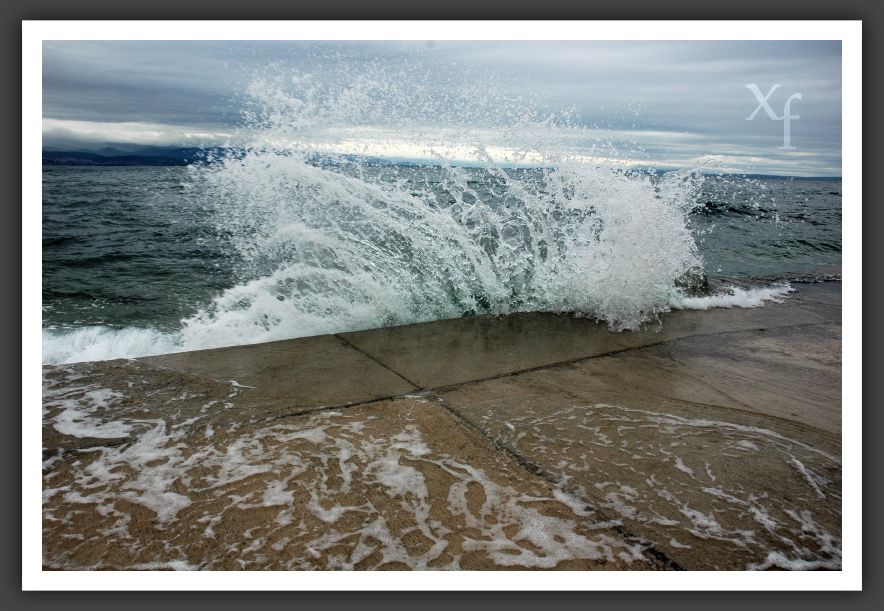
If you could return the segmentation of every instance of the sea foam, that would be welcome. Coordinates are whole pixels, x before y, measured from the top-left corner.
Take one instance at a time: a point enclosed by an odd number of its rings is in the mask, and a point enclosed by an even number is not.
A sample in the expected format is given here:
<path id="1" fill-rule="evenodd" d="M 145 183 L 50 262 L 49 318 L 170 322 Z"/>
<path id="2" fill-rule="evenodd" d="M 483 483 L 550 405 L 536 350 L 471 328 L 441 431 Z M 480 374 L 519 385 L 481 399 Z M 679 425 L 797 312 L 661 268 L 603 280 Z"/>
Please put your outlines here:
<path id="1" fill-rule="evenodd" d="M 44 364 L 127 357 L 246 344 L 475 315 L 535 311 L 566 313 L 600 320 L 613 330 L 635 329 L 674 307 L 729 307 L 765 299 L 759 293 L 696 299 L 677 288 L 703 275 L 703 263 L 687 221 L 704 177 L 692 169 L 659 175 L 633 170 L 596 131 L 575 125 L 566 112 L 542 114 L 536 101 L 507 98 L 471 83 L 452 84 L 444 93 L 406 68 L 393 74 L 378 67 L 352 79 L 345 69 L 327 80 L 281 71 L 259 75 L 248 91 L 251 103 L 244 132 L 253 141 L 192 170 L 184 196 L 211 215 L 217 230 L 239 253 L 238 281 L 181 321 L 179 330 L 89 328 L 65 331 L 43 330 Z M 390 165 L 379 157 L 422 159 L 423 166 Z"/>

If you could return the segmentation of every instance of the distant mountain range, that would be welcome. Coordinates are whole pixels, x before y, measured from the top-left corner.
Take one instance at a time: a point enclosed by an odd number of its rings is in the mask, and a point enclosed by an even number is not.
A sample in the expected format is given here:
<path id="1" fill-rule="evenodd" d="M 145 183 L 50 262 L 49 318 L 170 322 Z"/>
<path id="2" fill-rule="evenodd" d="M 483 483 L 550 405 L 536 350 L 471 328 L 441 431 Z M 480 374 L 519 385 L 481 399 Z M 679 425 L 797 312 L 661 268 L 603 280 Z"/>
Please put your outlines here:
<path id="1" fill-rule="evenodd" d="M 120 145 L 130 150 L 125 150 L 116 146 L 107 146 L 93 150 L 62 150 L 44 146 L 42 153 L 42 166 L 185 166 L 197 163 L 211 163 L 215 159 L 243 156 L 245 150 L 227 147 L 200 148 L 196 147 L 160 147 L 156 146 L 138 147 Z M 426 163 L 404 160 L 389 160 L 380 158 L 355 155 L 344 155 L 329 157 L 314 155 L 309 160 L 321 166 L 331 166 L 338 165 L 342 162 L 349 163 L 358 162 L 371 166 L 415 166 L 440 165 L 432 162 Z M 841 177 L 796 177 L 756 174 L 725 174 L 721 176 L 734 176 L 757 179 L 783 179 L 841 181 Z M 660 172 L 654 169 L 648 169 L 653 172 Z"/>
<path id="2" fill-rule="evenodd" d="M 131 150 L 125 150 L 111 146 L 93 150 L 62 150 L 44 146 L 42 153 L 42 166 L 184 166 L 196 163 L 211 163 L 215 160 L 241 156 L 245 153 L 244 149 L 224 147 L 203 148 L 191 147 L 142 147 Z M 392 161 L 379 158 L 354 155 L 338 155 L 331 157 L 312 155 L 308 160 L 319 165 L 332 165 L 357 162 L 373 166 L 390 166 L 397 165 L 412 166 L 421 165 L 408 161 Z"/>
<path id="3" fill-rule="evenodd" d="M 81 150 L 69 151 L 46 148 L 42 150 L 42 165 L 48 166 L 183 166 L 198 162 L 204 162 L 217 155 L 227 153 L 229 149 L 216 148 L 206 149 L 191 147 L 142 147 L 129 151 L 109 146 L 92 151 Z"/>

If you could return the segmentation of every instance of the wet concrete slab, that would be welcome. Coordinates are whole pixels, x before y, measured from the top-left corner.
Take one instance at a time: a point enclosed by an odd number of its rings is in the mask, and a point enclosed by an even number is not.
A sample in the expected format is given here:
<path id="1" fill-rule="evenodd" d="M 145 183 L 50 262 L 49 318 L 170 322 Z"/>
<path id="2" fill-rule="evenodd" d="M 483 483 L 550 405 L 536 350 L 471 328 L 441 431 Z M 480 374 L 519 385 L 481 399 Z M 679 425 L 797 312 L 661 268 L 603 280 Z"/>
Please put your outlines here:
<path id="1" fill-rule="evenodd" d="M 833 282 L 814 284 L 796 284 L 792 293 L 780 302 L 766 302 L 763 307 L 744 308 L 740 307 L 711 309 L 702 311 L 690 310 L 675 310 L 664 315 L 659 324 L 649 324 L 637 332 L 623 331 L 621 341 L 631 347 L 645 346 L 656 343 L 697 335 L 726 333 L 736 331 L 755 330 L 823 323 L 841 323 L 842 314 L 841 303 L 841 284 Z"/>
<path id="2" fill-rule="evenodd" d="M 404 398 L 341 410 L 330 410 L 278 419 L 268 423 L 241 425 L 185 434 L 159 421 L 133 445 L 60 455 L 48 466 L 44 489 L 44 563 L 49 569 L 307 570 L 651 570 L 666 568 L 645 543 L 608 523 L 579 498 L 562 492 L 547 480 L 527 473 L 517 461 L 434 401 L 422 398 Z"/>
<path id="3" fill-rule="evenodd" d="M 44 562 L 48 568 L 369 569 L 671 569 L 841 568 L 841 285 L 801 283 L 787 300 L 762 307 L 672 312 L 642 331 L 614 333 L 592 320 L 542 313 L 478 317 L 198 352 L 43 368 Z"/>
<path id="4" fill-rule="evenodd" d="M 136 361 L 151 367 L 223 383 L 235 382 L 243 392 L 248 392 L 255 402 L 260 401 L 285 411 L 359 403 L 406 393 L 416 388 L 392 371 L 333 335 L 324 335 L 293 340 L 141 358 Z"/>
<path id="5" fill-rule="evenodd" d="M 585 396 L 631 399 L 669 399 L 696 404 L 748 411 L 801 423 L 837 434 L 841 433 L 841 326 L 833 323 L 818 324 L 694 336 L 578 362 L 563 370 L 545 369 L 541 375 L 561 377 L 550 378 L 549 384 L 577 390 Z"/>
<path id="6" fill-rule="evenodd" d="M 587 319 L 549 313 L 517 313 L 507 316 L 488 315 L 341 334 L 342 338 L 378 360 L 422 388 L 433 388 L 547 365 L 553 363 L 603 354 L 625 347 L 619 334 L 606 332 L 597 322 Z"/>
<path id="7" fill-rule="evenodd" d="M 124 427 L 112 427 L 109 419 L 135 416 L 162 418 L 171 425 L 193 429 L 272 418 L 325 408 L 363 403 L 404 394 L 415 389 L 410 383 L 334 336 L 320 336 L 295 340 L 139 358 L 44 367 L 44 420 L 54 425 L 43 427 L 43 450 L 95 446 L 132 439 L 133 431 Z"/>
<path id="8" fill-rule="evenodd" d="M 679 567 L 688 570 L 741 570 L 753 568 L 837 568 L 840 564 L 841 500 L 840 436 L 830 428 L 816 428 L 801 421 L 840 423 L 840 396 L 813 417 L 785 418 L 795 412 L 803 416 L 811 401 L 821 401 L 809 386 L 778 387 L 772 378 L 744 386 L 738 400 L 719 389 L 721 361 L 691 366 L 689 376 L 681 365 L 673 366 L 672 351 L 653 348 L 637 351 L 648 354 L 605 357 L 464 385 L 439 393 L 445 404 L 536 470 L 622 524 L 625 531 L 640 536 Z"/>
<path id="9" fill-rule="evenodd" d="M 687 336 L 824 322 L 841 322 L 840 283 L 798 284 L 797 289 L 784 303 L 769 303 L 761 308 L 723 308 L 704 311 L 678 310 L 665 314 L 658 323 L 648 323 L 642 330 L 614 332 L 605 325 L 589 319 L 549 313 L 518 313 L 507 316 L 483 316 L 339 334 L 342 338 L 422 388 L 432 388 L 502 375 L 669 341 Z"/>

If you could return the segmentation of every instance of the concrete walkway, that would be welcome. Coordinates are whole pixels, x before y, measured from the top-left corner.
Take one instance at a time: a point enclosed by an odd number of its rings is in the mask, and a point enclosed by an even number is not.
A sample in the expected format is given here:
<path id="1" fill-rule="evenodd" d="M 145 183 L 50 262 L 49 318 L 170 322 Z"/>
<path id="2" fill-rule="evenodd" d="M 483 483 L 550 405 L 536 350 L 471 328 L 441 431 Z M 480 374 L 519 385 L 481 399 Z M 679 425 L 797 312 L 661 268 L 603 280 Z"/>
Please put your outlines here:
<path id="1" fill-rule="evenodd" d="M 424 569 L 709 570 L 841 568 L 841 283 L 793 284 L 797 291 L 783 303 L 758 308 L 671 312 L 660 328 L 614 334 L 591 320 L 539 313 L 476 317 L 180 354 L 44 368 L 44 567 L 54 569 Z"/>

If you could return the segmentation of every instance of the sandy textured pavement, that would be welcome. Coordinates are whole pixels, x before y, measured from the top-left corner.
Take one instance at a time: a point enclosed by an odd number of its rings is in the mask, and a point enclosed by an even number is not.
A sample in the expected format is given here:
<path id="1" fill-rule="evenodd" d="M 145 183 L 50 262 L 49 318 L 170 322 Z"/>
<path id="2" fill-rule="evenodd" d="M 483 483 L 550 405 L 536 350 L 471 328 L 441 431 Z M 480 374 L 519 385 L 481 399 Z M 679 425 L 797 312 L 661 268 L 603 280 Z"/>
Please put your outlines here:
<path id="1" fill-rule="evenodd" d="M 796 284 L 789 299 L 761 307 L 672 312 L 646 331 L 614 333 L 590 320 L 550 314 L 484 316 L 230 348 L 125 360 L 43 367 L 43 564 L 45 569 L 355 570 L 712 570 L 841 568 L 841 283 Z"/>

